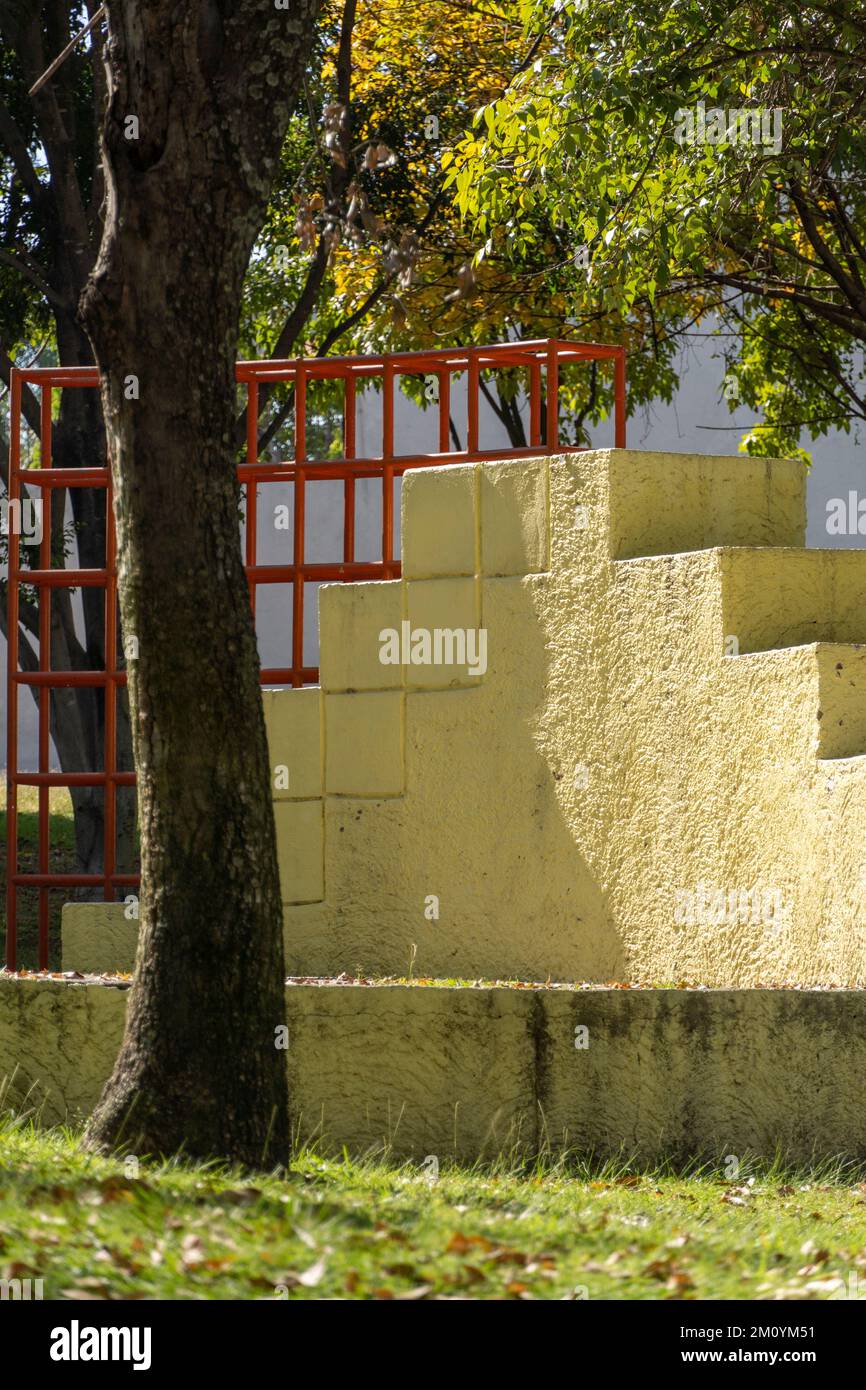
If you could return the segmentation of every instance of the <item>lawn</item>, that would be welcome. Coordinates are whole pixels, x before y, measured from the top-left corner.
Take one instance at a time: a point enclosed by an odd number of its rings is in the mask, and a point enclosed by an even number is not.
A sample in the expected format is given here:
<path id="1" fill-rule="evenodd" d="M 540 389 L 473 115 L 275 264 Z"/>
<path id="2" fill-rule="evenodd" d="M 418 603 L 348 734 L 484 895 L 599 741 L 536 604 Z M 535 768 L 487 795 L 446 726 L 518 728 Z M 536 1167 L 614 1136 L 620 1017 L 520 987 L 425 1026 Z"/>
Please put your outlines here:
<path id="1" fill-rule="evenodd" d="M 379 1159 L 330 1161 L 309 1151 L 299 1154 L 287 1176 L 248 1177 L 217 1167 L 101 1159 L 85 1154 L 74 1131 L 37 1131 L 27 1119 L 0 1120 L 0 1278 L 42 1279 L 45 1299 L 305 1299 L 823 1299 L 840 1296 L 866 1277 L 866 1185 L 837 1166 L 808 1174 L 756 1169 L 729 1182 L 721 1172 L 637 1174 L 622 1165 L 539 1164 L 523 1171 L 505 1162 L 485 1169 L 428 1171 Z"/>
<path id="2" fill-rule="evenodd" d="M 49 858 L 51 870 L 58 873 L 75 872 L 74 836 L 71 801 L 68 788 L 49 788 Z M 38 825 L 38 788 L 20 786 L 18 795 L 19 869 L 24 872 L 37 871 Z M 18 896 L 18 963 L 21 968 L 36 968 L 38 957 L 38 894 L 33 890 L 22 890 Z M 0 773 L 0 899 L 0 965 L 5 958 L 7 856 L 6 851 L 6 774 Z M 49 916 L 50 968 L 60 968 L 60 919 L 63 902 L 70 898 L 72 890 L 53 891 L 49 896 Z"/>

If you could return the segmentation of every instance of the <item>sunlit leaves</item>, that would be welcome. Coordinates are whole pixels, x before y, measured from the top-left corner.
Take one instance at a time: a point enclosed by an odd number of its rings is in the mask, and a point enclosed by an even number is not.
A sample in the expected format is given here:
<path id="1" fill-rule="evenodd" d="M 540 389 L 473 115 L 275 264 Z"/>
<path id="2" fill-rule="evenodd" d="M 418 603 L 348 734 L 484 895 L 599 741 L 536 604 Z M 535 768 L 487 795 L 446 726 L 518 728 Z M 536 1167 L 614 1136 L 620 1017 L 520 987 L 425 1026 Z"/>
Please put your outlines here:
<path id="1" fill-rule="evenodd" d="M 449 168 L 467 224 L 488 237 L 504 222 L 527 248 L 534 244 L 521 215 L 531 202 L 534 226 L 543 218 L 593 249 L 592 293 L 606 316 L 650 311 L 653 337 L 633 336 L 655 355 L 662 335 L 711 314 L 738 337 L 739 399 L 766 417 L 749 436 L 747 448 L 793 451 L 802 429 L 818 433 L 863 413 L 862 356 L 851 349 L 866 338 L 865 301 L 844 284 L 866 279 L 866 151 L 860 114 L 866 96 L 866 3 L 856 0 L 846 8 L 849 24 L 834 13 L 808 14 L 791 1 L 770 9 L 763 4 L 650 0 L 589 0 L 577 3 L 523 5 L 529 31 L 549 36 L 539 58 L 484 114 L 483 128 L 459 148 Z M 700 134 L 689 141 L 676 128 L 687 110 Z M 813 227 L 788 195 L 797 183 Z M 784 387 L 775 380 L 782 363 Z"/>

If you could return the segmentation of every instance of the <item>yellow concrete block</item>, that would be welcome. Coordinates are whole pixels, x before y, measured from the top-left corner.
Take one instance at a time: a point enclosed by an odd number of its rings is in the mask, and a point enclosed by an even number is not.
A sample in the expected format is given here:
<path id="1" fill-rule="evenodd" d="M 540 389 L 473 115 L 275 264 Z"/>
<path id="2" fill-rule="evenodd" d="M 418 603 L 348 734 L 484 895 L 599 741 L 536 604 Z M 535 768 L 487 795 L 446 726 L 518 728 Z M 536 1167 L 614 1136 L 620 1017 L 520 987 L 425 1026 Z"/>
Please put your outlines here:
<path id="1" fill-rule="evenodd" d="M 609 471 L 610 551 L 612 559 L 696 550 L 713 546 L 803 546 L 805 537 L 805 469 L 798 460 L 678 454 L 636 450 L 592 452 L 584 456 L 589 467 Z"/>
<path id="2" fill-rule="evenodd" d="M 63 971 L 76 971 L 82 974 L 110 972 L 131 973 L 134 968 L 139 932 L 138 916 L 132 916 L 133 905 L 123 903 L 81 902 L 63 904 L 61 919 L 62 965 Z M 129 898 L 137 898 L 138 889 L 128 888 L 123 891 Z"/>
<path id="3" fill-rule="evenodd" d="M 404 787 L 404 735 L 403 696 L 397 692 L 325 695 L 326 792 L 335 795 L 382 797 L 401 795 Z"/>
<path id="4" fill-rule="evenodd" d="M 321 692 L 316 686 L 304 689 L 266 688 L 262 693 L 269 749 L 272 794 L 275 801 L 322 796 Z"/>
<path id="5" fill-rule="evenodd" d="M 400 665 L 384 664 L 380 659 L 382 648 L 381 632 L 399 632 L 402 618 L 402 585 L 397 581 L 325 585 L 319 591 L 320 677 L 322 690 L 350 691 L 399 688 L 402 684 L 402 669 Z"/>
<path id="6" fill-rule="evenodd" d="M 437 689 L 475 684 L 486 674 L 488 634 L 481 627 L 477 580 L 466 578 L 450 578 L 435 580 L 414 580 L 407 584 L 407 604 L 408 626 L 403 653 L 411 659 L 404 669 L 407 689 Z"/>
<path id="7" fill-rule="evenodd" d="M 481 534 L 481 564 L 484 575 L 513 575 L 539 572 L 548 569 L 548 465 L 545 459 L 484 464 L 481 468 L 480 492 Z"/>
<path id="8" fill-rule="evenodd" d="M 323 804 L 321 800 L 298 802 L 279 801 L 274 807 L 282 903 L 298 903 L 320 901 L 324 896 L 324 829 Z"/>
<path id="9" fill-rule="evenodd" d="M 866 643 L 866 552 L 855 550 L 811 550 L 772 547 L 723 550 L 719 551 L 725 633 L 737 636 L 740 653 L 819 642 Z"/>
<path id="10" fill-rule="evenodd" d="M 817 646 L 815 654 L 819 675 L 820 708 L 818 754 L 822 758 L 835 758 L 856 756 L 866 753 L 866 646 L 821 645 Z"/>
<path id="11" fill-rule="evenodd" d="M 404 578 L 426 578 L 453 575 L 475 575 L 478 567 L 477 543 L 478 537 L 477 514 L 478 473 L 476 465 L 454 465 L 435 469 L 411 470 L 404 475 L 401 499 L 402 570 Z"/>

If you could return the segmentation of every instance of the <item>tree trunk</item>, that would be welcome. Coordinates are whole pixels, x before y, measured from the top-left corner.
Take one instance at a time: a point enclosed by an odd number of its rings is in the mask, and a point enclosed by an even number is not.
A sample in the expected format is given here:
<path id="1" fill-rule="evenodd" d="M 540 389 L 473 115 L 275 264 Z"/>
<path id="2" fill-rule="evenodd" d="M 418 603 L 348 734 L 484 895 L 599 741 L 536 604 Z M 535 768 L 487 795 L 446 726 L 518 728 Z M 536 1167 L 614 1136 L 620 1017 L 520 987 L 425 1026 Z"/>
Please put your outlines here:
<path id="1" fill-rule="evenodd" d="M 289 1140 L 285 1053 L 274 1045 L 285 1012 L 282 916 L 255 635 L 239 544 L 238 494 L 234 470 L 235 358 L 243 278 L 256 232 L 262 223 L 288 116 L 312 36 L 317 0 L 298 0 L 287 10 L 256 0 L 108 0 L 108 107 L 103 131 L 108 195 L 102 250 L 81 307 L 99 365 L 118 533 L 118 575 L 125 640 L 138 639 L 138 657 L 127 663 L 142 842 L 141 938 L 122 1051 L 87 1132 L 92 1146 L 123 1143 L 138 1151 L 227 1157 L 254 1165 L 287 1161 Z M 129 115 L 138 118 L 137 138 L 129 138 Z"/>

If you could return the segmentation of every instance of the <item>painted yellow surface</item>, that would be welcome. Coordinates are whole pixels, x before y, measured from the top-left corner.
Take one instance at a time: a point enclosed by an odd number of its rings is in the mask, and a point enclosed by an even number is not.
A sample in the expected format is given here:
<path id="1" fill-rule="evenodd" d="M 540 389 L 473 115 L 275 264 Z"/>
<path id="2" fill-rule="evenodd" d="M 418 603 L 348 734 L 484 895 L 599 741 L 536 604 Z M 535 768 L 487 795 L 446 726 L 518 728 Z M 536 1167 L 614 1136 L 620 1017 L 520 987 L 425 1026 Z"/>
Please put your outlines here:
<path id="1" fill-rule="evenodd" d="M 322 901 L 312 903 L 303 868 L 283 881 L 289 965 L 298 973 L 403 973 L 502 978 L 690 980 L 718 986 L 799 982 L 862 984 L 866 978 L 866 650 L 866 552 L 806 551 L 804 470 L 795 461 L 600 451 L 575 456 L 440 468 L 409 473 L 402 487 L 403 580 L 382 584 L 324 586 L 320 592 L 323 703 L 317 732 L 299 711 L 309 692 L 281 691 L 268 695 L 269 727 L 300 766 L 320 739 L 325 767 Z M 382 664 L 380 633 L 409 622 L 411 629 L 485 628 L 488 666 L 482 676 L 461 665 Z"/>
<path id="2" fill-rule="evenodd" d="M 722 1164 L 729 1153 L 773 1158 L 778 1151 L 803 1164 L 828 1155 L 866 1156 L 866 1112 L 861 1102 L 866 1053 L 866 993 L 841 991 L 520 990 L 500 988 L 298 986 L 286 989 L 288 1083 L 293 1135 L 330 1149 L 364 1153 L 384 1143 L 396 1155 L 422 1163 L 430 1155 L 468 1160 L 503 1153 L 573 1150 L 600 1155 L 624 1152 L 650 1162 L 702 1155 Z M 103 985 L 0 978 L 0 1087 L 9 1075 L 8 1102 L 38 1114 L 45 1123 L 80 1120 L 92 1110 L 111 1071 L 121 1038 L 128 992 Z"/>
<path id="3" fill-rule="evenodd" d="M 110 971 L 123 973 L 132 971 L 138 942 L 139 921 L 127 915 L 130 909 L 122 903 L 90 902 L 64 903 L 61 922 L 62 966 L 63 971 L 77 971 L 82 974 Z"/>
<path id="4" fill-rule="evenodd" d="M 319 591 L 322 689 L 266 691 L 289 970 L 299 974 L 398 974 L 521 979 L 691 981 L 720 987 L 798 983 L 863 985 L 866 972 L 866 551 L 805 551 L 805 473 L 795 461 L 598 450 L 578 455 L 420 470 L 406 474 L 402 496 L 403 579 L 391 582 L 325 586 Z M 449 664 L 406 664 L 416 633 L 439 629 Z M 484 662 L 445 644 L 468 629 L 486 634 Z M 389 631 L 399 645 L 397 664 L 381 660 Z M 79 967 L 64 922 L 64 968 Z"/>

